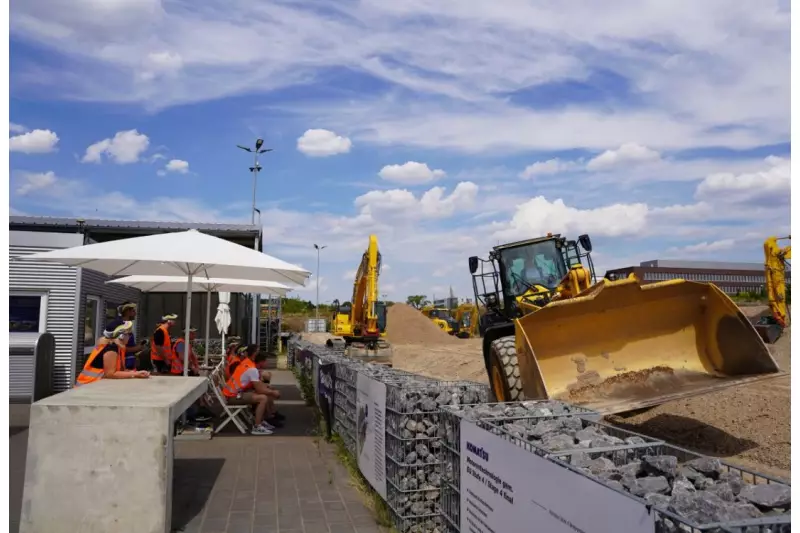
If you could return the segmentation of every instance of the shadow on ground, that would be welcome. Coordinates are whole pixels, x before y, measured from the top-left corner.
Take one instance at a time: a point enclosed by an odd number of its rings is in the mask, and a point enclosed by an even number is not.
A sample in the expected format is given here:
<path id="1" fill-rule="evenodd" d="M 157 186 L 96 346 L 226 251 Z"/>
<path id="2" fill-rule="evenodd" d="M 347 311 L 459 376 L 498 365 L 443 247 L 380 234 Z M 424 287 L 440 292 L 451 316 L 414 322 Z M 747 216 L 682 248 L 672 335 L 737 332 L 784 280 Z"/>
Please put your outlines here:
<path id="1" fill-rule="evenodd" d="M 660 439 L 664 440 L 668 443 L 707 455 L 719 457 L 726 457 L 740 454 L 758 446 L 757 442 L 736 437 L 720 429 L 692 418 L 668 414 L 660 414 L 642 423 L 632 423 L 628 421 L 631 417 L 642 413 L 638 412 L 626 415 L 616 415 L 607 417 L 608 421 L 618 427 Z"/>
<path id="2" fill-rule="evenodd" d="M 202 514 L 225 462 L 223 458 L 175 458 L 174 463 L 172 521 L 172 530 L 178 532 L 182 531 L 197 517 Z"/>

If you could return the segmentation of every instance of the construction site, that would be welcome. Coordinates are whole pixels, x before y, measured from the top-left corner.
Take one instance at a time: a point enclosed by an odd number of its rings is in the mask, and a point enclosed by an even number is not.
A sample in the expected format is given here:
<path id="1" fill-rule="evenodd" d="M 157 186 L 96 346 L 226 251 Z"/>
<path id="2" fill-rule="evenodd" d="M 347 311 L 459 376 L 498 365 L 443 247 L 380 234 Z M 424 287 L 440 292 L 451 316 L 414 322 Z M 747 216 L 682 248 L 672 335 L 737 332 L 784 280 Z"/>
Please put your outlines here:
<path id="1" fill-rule="evenodd" d="M 594 277 L 589 236 L 582 236 L 580 242 L 550 236 L 496 248 L 541 251 L 544 245 L 556 244 L 564 261 L 555 282 L 539 284 L 536 280 L 527 280 L 524 289 L 515 294 L 497 273 L 497 261 L 502 261 L 500 253 L 494 253 L 495 269 L 490 273 L 496 289 L 475 282 L 476 301 L 492 306 L 492 296 L 503 300 L 505 291 L 524 310 L 516 324 L 540 335 L 555 326 L 567 329 L 565 344 L 576 345 L 558 353 L 573 353 L 569 363 L 556 369 L 548 366 L 549 353 L 536 350 L 537 371 L 558 377 L 544 381 L 571 383 L 534 398 L 553 398 L 597 408 L 614 425 L 785 479 L 790 479 L 790 408 L 791 332 L 788 322 L 788 308 L 783 290 L 778 295 L 770 294 L 771 305 L 738 306 L 712 284 L 673 280 L 649 285 L 650 300 L 639 300 L 643 285 L 632 276 L 629 280 L 590 282 Z M 506 377 L 515 386 L 491 384 L 485 332 L 479 333 L 474 314 L 474 334 L 457 337 L 458 322 L 451 316 L 397 302 L 388 307 L 380 337 L 391 350 L 391 365 L 396 369 L 445 381 L 468 381 L 491 385 L 498 401 L 517 400 L 514 387 L 522 388 L 519 367 Z M 588 380 L 584 355 L 590 353 L 581 329 L 553 324 L 561 317 L 547 318 L 557 297 L 529 305 L 530 295 L 555 295 L 558 290 L 569 293 L 570 278 L 577 287 L 571 295 L 573 302 L 581 300 L 580 295 L 606 290 L 611 295 L 629 289 L 628 311 L 653 312 L 657 305 L 673 306 L 676 318 L 657 318 L 653 313 L 642 325 L 645 341 L 662 342 L 666 352 L 679 353 L 680 360 L 661 354 L 626 353 L 627 338 L 614 339 L 611 359 L 628 360 L 624 366 L 635 371 L 618 368 Z M 673 324 L 666 329 L 691 328 L 702 337 L 704 328 L 687 316 L 696 312 L 690 303 L 693 290 L 700 302 L 713 301 L 721 323 L 740 312 L 743 323 L 725 332 L 754 352 L 739 353 L 726 343 L 701 339 L 698 343 L 709 343 L 705 351 L 718 350 L 721 358 L 761 361 L 755 366 L 735 361 L 713 367 L 702 348 L 680 345 L 683 341 L 672 339 L 658 322 Z M 370 295 L 359 284 L 371 286 L 376 296 L 379 272 L 377 240 L 372 236 L 369 250 L 364 254 L 353 297 L 364 300 L 360 309 L 369 309 Z M 767 281 L 776 277 L 781 285 L 791 247 L 779 248 L 771 238 L 764 244 Z M 586 324 L 612 309 L 591 309 L 581 318 L 577 304 L 571 307 L 586 331 L 593 329 Z M 303 339 L 319 344 L 329 344 L 340 332 L 324 333 L 305 333 Z M 735 374 L 772 374 L 769 380 L 742 378 Z M 525 341 L 556 353 L 552 344 L 530 341 Z M 488 275 L 474 267 L 473 276 L 477 281 Z M 544 325 L 524 326 L 539 317 Z M 720 379 L 727 371 L 732 379 Z M 777 326 L 775 317 L 786 325 Z M 607 361 L 610 354 L 601 352 Z"/>

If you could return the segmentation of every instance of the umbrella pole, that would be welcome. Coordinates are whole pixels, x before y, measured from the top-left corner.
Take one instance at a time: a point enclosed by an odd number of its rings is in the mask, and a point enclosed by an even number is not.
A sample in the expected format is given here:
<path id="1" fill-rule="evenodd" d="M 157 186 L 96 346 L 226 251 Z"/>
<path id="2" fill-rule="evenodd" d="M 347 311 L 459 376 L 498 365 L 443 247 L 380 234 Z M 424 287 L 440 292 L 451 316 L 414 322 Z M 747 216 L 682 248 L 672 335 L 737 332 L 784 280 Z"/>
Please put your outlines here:
<path id="1" fill-rule="evenodd" d="M 206 320 L 205 327 L 206 334 L 205 343 L 205 347 L 204 366 L 208 365 L 209 354 L 210 334 L 210 324 L 211 302 L 211 292 L 210 288 L 207 292 Z"/>
<path id="2" fill-rule="evenodd" d="M 191 346 L 190 339 L 190 326 L 191 310 L 193 275 L 189 271 L 187 283 L 187 296 L 186 315 L 185 330 L 184 369 L 183 375 L 188 377 L 189 351 L 189 347 Z"/>

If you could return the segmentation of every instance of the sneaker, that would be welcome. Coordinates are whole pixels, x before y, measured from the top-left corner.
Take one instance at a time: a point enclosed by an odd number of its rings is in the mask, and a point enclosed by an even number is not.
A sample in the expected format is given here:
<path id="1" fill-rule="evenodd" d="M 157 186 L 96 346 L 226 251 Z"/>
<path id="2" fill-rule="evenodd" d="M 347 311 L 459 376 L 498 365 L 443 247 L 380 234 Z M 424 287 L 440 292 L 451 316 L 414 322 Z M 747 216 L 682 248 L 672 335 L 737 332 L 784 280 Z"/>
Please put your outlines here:
<path id="1" fill-rule="evenodd" d="M 272 435 L 273 433 L 271 430 L 261 425 L 259 425 L 254 427 L 251 431 L 251 435 L 258 435 L 263 436 L 268 435 Z"/>
<path id="2" fill-rule="evenodd" d="M 213 417 L 207 414 L 198 414 L 195 418 L 196 421 L 201 422 L 206 422 L 211 421 Z"/>
<path id="3" fill-rule="evenodd" d="M 265 421 L 261 421 L 263 422 L 259 425 L 271 431 L 275 429 L 275 426 L 274 426 L 269 423 Z"/>

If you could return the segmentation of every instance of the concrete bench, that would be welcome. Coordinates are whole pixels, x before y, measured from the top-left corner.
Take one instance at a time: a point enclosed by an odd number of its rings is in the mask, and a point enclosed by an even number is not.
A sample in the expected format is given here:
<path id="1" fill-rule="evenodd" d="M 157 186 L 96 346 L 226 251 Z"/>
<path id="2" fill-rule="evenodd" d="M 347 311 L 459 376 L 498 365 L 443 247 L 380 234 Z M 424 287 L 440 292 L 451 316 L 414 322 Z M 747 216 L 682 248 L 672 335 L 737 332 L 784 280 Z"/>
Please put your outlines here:
<path id="1" fill-rule="evenodd" d="M 31 407 L 26 470 L 20 529 L 20 533 L 168 533 L 171 528 L 173 456 L 173 423 L 187 408 L 207 391 L 208 381 L 202 377 L 154 377 L 149 379 L 103 380 L 58 394 L 34 403 Z"/>

